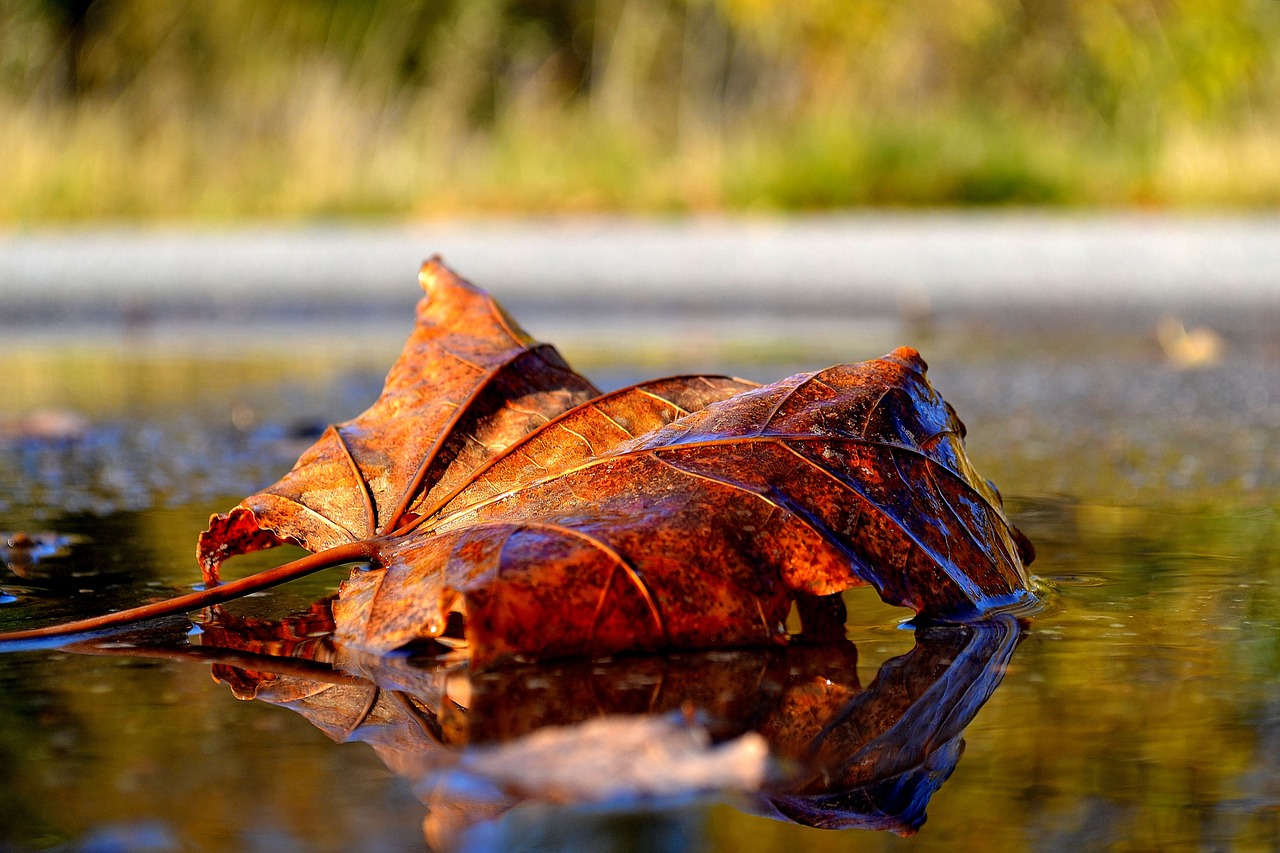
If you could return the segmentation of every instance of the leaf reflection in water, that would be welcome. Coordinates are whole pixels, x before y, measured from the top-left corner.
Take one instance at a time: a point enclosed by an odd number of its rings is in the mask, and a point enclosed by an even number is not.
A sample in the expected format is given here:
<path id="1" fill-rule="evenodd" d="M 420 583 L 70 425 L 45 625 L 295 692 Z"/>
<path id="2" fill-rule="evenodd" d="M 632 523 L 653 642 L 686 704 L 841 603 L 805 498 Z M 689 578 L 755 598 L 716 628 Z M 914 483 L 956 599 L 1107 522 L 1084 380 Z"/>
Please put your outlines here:
<path id="1" fill-rule="evenodd" d="M 194 658 L 214 663 L 213 674 L 238 697 L 284 706 L 300 714 L 336 742 L 361 741 L 370 745 L 389 769 L 406 778 L 429 811 L 423 825 L 429 843 L 440 850 L 466 845 L 468 836 L 522 804 L 604 804 L 617 808 L 680 805 L 709 795 L 724 796 L 745 812 L 827 829 L 867 828 L 911 835 L 924 823 L 927 803 L 953 771 L 962 751 L 962 733 L 999 684 L 1022 633 L 1016 619 L 1004 615 L 976 624 L 917 628 L 913 649 L 884 663 L 869 686 L 858 683 L 856 646 L 849 642 L 624 658 L 607 661 L 512 666 L 474 674 L 450 658 L 356 657 L 331 643 L 332 619 L 327 600 L 283 622 L 244 618 L 214 608 L 201 625 L 200 645 L 78 646 L 79 651 Z"/>

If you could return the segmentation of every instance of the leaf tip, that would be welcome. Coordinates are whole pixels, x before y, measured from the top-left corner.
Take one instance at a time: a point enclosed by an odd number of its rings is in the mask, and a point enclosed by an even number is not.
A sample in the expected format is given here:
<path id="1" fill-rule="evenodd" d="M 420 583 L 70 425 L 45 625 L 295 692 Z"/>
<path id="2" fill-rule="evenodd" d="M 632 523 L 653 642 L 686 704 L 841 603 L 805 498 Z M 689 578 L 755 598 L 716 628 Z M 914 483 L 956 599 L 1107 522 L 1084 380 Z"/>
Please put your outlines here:
<path id="1" fill-rule="evenodd" d="M 460 287 L 470 290 L 476 289 L 456 275 L 444 262 L 442 257 L 438 254 L 434 254 L 422 263 L 418 276 L 419 283 L 425 293 L 429 296 L 441 290 L 453 287 Z"/>
<path id="2" fill-rule="evenodd" d="M 908 346 L 899 346 L 889 353 L 882 357 L 881 361 L 887 361 L 899 364 L 919 374 L 924 375 L 928 368 L 927 364 L 916 349 Z"/>
<path id="3" fill-rule="evenodd" d="M 206 585 L 216 585 L 219 581 L 220 564 L 230 557 L 283 544 L 283 540 L 270 531 L 260 526 L 252 509 L 238 505 L 226 514 L 211 514 L 208 528 L 198 536 L 196 554 Z"/>

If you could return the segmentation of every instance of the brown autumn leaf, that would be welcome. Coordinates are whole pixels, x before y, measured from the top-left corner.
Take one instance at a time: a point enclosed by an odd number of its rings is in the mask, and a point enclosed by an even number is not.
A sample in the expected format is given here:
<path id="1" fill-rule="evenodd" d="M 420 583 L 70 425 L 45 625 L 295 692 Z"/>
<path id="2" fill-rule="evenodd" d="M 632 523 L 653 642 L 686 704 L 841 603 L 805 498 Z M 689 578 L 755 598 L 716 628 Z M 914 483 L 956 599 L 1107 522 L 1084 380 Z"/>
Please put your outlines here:
<path id="1" fill-rule="evenodd" d="M 1026 569 L 1033 551 L 1003 514 L 997 491 L 974 471 L 963 451 L 963 424 L 927 381 L 923 359 L 906 346 L 876 360 L 795 376 L 767 386 L 721 377 L 674 377 L 600 395 L 547 345 L 537 345 L 487 296 L 433 260 L 424 265 L 417 326 L 376 404 L 356 419 L 329 429 L 281 481 L 212 520 L 199 542 L 198 556 L 211 584 L 226 557 L 290 541 L 318 553 L 308 567 L 368 559 L 341 588 L 335 611 L 338 641 L 377 653 L 458 632 L 459 617 L 474 667 L 513 657 L 603 656 L 619 652 L 785 643 L 784 623 L 793 600 L 800 605 L 807 634 L 830 638 L 844 621 L 839 592 L 870 583 L 885 600 L 936 620 L 968 620 L 1031 601 Z"/>

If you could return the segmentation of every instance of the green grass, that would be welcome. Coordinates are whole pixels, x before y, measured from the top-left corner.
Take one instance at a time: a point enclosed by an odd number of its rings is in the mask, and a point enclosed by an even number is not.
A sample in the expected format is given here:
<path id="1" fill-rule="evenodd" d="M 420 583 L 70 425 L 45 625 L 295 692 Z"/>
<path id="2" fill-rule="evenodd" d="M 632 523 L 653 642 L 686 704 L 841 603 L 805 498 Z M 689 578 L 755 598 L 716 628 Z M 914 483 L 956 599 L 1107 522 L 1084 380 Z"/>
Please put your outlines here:
<path id="1" fill-rule="evenodd" d="M 823 210 L 865 206 L 907 207 L 1016 205 L 1263 208 L 1280 202 L 1280 160 L 1263 129 L 1213 134 L 1191 128 L 1162 140 L 1153 151 L 1103 144 L 1088 135 L 1032 117 L 979 118 L 970 112 L 838 121 L 803 120 L 789 127 L 750 128 L 727 138 L 674 147 L 641 130 L 612 127 L 582 113 L 566 113 L 555 123 L 508 123 L 484 135 L 439 140 L 425 120 L 382 129 L 375 135 L 351 131 L 362 125 L 357 107 L 339 105 L 273 134 L 238 133 L 180 121 L 139 132 L 128 112 L 108 110 L 34 118 L 15 110 L 0 132 L 11 179 L 0 184 L 0 223 L 89 220 L 423 218 L 463 214 L 654 213 Z"/>

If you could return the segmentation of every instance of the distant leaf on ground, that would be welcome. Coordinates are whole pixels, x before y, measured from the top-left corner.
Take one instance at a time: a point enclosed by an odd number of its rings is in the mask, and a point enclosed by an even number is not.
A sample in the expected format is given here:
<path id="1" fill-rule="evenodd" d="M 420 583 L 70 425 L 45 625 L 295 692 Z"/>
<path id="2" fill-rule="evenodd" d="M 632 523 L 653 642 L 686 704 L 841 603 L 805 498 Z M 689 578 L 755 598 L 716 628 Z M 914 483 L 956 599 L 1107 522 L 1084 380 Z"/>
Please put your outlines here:
<path id="1" fill-rule="evenodd" d="M 0 564 L 18 578 L 25 580 L 43 579 L 49 574 L 41 564 L 47 561 L 66 557 L 70 555 L 74 546 L 84 543 L 83 537 L 52 532 L 0 531 Z M 0 571 L 1 579 L 4 571 Z"/>

